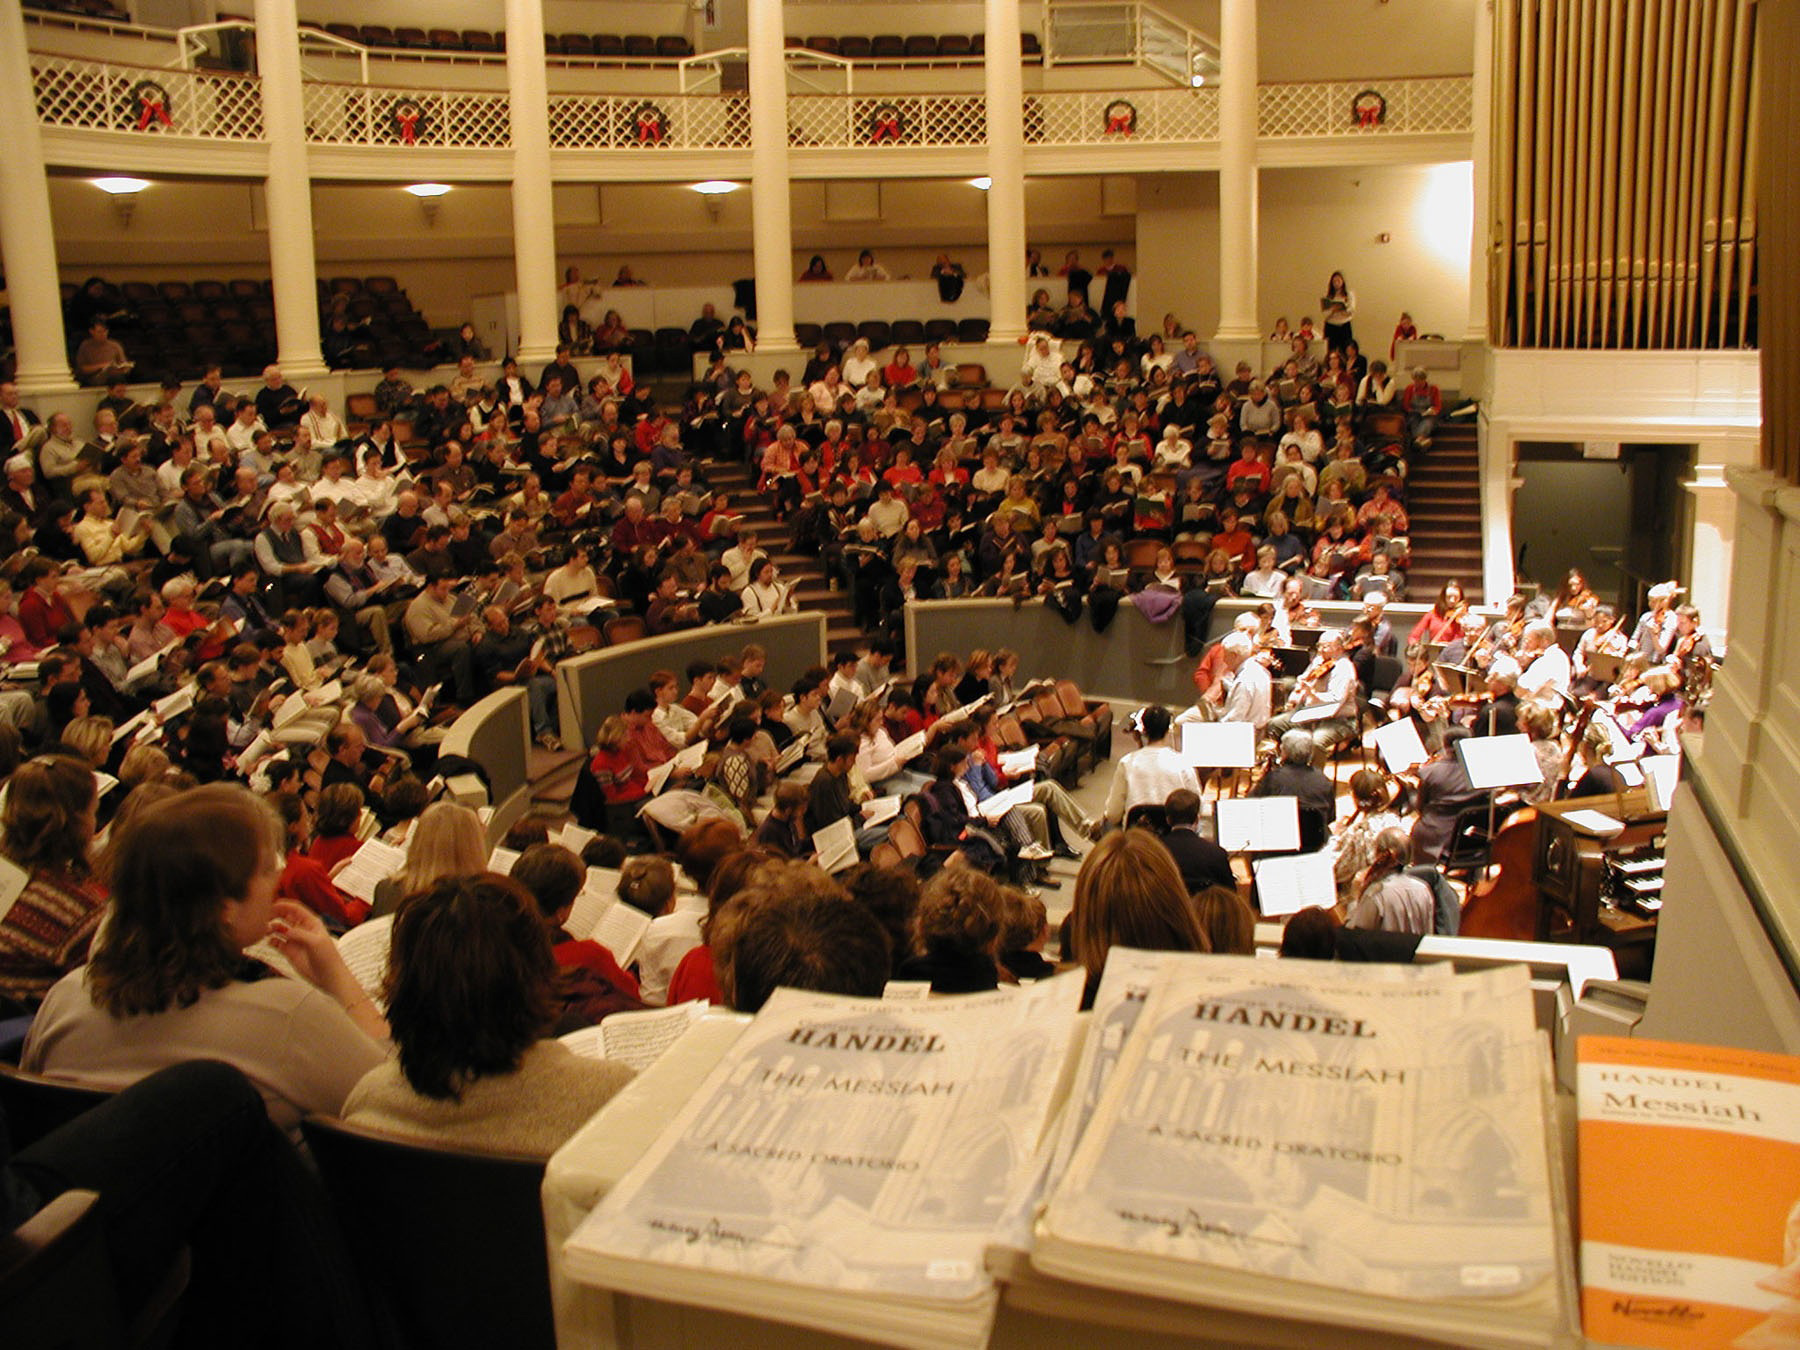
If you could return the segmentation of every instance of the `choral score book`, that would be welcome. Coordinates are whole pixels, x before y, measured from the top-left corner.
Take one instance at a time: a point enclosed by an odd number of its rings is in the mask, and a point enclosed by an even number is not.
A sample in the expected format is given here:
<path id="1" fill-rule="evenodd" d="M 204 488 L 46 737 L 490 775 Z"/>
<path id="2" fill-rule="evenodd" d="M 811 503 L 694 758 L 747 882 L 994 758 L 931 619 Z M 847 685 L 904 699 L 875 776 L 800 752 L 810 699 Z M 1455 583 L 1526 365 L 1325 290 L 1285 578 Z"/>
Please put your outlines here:
<path id="1" fill-rule="evenodd" d="M 1800 1058 L 1728 1048 L 1610 1037 L 1581 1037 L 1578 1046 L 1578 1134 L 1583 1329 L 1591 1341 L 1666 1350 L 1773 1350 L 1800 1347 Z"/>
<path id="2" fill-rule="evenodd" d="M 1550 1169 L 1548 1051 L 1535 1027 L 1527 973 L 1520 965 L 1446 978 L 1400 966 L 1388 980 L 1329 964 L 1218 956 L 1137 972 L 1148 993 L 1038 1226 L 1031 1264 L 1056 1278 L 1272 1318 L 1320 1323 L 1324 1345 L 1332 1323 L 1463 1346 L 1532 1347 L 1565 1343 L 1572 1318 L 1572 1255 L 1557 1233 L 1556 1181 Z M 1078 1069 L 1076 1094 L 1094 1090 Z"/>
<path id="3" fill-rule="evenodd" d="M 989 1334 L 999 1296 L 983 1264 L 987 1240 L 1006 1203 L 1027 1179 L 1073 1034 L 1083 981 L 1078 971 L 1020 989 L 917 1002 L 882 1001 L 779 989 L 661 1136 L 564 1245 L 565 1265 L 576 1280 L 651 1298 L 698 1304 L 906 1347 L 981 1346 Z"/>

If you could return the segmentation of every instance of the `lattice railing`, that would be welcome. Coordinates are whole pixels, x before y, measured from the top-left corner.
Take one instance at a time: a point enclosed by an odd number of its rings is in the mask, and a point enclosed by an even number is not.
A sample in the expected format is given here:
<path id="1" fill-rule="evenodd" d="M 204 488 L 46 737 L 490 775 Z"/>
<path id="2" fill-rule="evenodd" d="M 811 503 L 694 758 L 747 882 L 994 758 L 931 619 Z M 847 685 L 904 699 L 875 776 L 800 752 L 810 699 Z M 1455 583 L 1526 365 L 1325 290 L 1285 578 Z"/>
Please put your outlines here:
<path id="1" fill-rule="evenodd" d="M 984 96 L 969 94 L 907 96 L 885 95 L 801 95 L 788 98 L 789 140 L 795 148 L 926 147 L 972 146 L 986 143 L 986 112 Z"/>
<path id="2" fill-rule="evenodd" d="M 504 148 L 510 145 L 509 100 L 504 92 L 464 90 L 435 90 L 310 82 L 304 86 L 303 102 L 307 141 L 317 144 L 395 146 L 413 145 L 438 148 Z"/>
<path id="3" fill-rule="evenodd" d="M 1261 138 L 1394 135 L 1469 132 L 1472 128 L 1472 81 L 1468 76 L 1262 85 L 1258 90 L 1258 133 Z"/>
<path id="4" fill-rule="evenodd" d="M 240 141 L 263 139 L 259 80 L 251 76 L 94 62 L 33 53 L 33 86 L 41 124 L 84 129 Z"/>
<path id="5" fill-rule="evenodd" d="M 1218 90 L 1200 89 L 1134 90 L 1119 95 L 1098 91 L 1029 94 L 1024 101 L 1024 138 L 1027 145 L 1106 145 L 1196 143 L 1216 141 L 1219 134 Z"/>
<path id="6" fill-rule="evenodd" d="M 748 97 L 742 94 L 625 96 L 552 94 L 549 99 L 550 142 L 556 149 L 724 149 L 747 148 L 750 143 L 750 114 Z"/>

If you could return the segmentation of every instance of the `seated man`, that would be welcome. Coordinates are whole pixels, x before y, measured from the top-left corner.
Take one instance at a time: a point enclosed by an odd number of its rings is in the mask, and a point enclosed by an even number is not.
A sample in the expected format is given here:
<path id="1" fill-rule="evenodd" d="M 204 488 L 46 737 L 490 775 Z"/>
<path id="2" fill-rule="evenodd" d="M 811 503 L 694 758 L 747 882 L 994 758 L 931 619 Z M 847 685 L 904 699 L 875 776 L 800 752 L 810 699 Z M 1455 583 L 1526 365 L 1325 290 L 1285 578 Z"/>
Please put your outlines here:
<path id="1" fill-rule="evenodd" d="M 467 637 L 475 615 L 457 616 L 450 601 L 453 578 L 447 574 L 433 578 L 407 607 L 404 623 L 410 647 L 427 670 L 432 680 L 447 683 L 453 688 L 457 702 L 464 707 L 470 706 L 476 699 L 471 647 Z"/>
<path id="2" fill-rule="evenodd" d="M 492 604 L 482 612 L 486 630 L 474 650 L 473 660 L 486 688 L 493 689 L 523 685 L 527 691 L 532 729 L 538 744 L 548 750 L 559 750 L 555 676 L 530 632 L 514 628 L 505 608 Z"/>
<path id="3" fill-rule="evenodd" d="M 1335 786 L 1331 778 L 1314 766 L 1315 744 L 1311 733 L 1303 729 L 1290 729 L 1281 736 L 1278 762 L 1250 794 L 1255 797 L 1294 797 L 1299 811 L 1301 851 L 1316 852 L 1329 838 L 1329 828 L 1336 815 Z"/>
<path id="4" fill-rule="evenodd" d="M 1231 867 L 1230 856 L 1218 843 L 1201 835 L 1198 827 L 1201 805 L 1198 793 L 1185 788 L 1170 794 L 1164 806 L 1168 830 L 1161 840 L 1174 859 L 1186 889 L 1193 894 L 1209 887 L 1220 886 L 1235 890 L 1238 883 Z"/>

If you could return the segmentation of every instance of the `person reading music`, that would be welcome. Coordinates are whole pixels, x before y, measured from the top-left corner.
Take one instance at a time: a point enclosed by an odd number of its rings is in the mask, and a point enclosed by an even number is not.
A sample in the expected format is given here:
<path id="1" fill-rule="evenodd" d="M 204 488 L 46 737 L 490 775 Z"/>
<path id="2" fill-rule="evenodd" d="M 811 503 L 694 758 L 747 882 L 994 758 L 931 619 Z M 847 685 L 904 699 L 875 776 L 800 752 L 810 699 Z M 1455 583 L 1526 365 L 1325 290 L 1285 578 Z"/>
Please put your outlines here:
<path id="1" fill-rule="evenodd" d="M 1295 715 L 1307 709 L 1330 708 L 1329 713 L 1300 724 L 1308 730 L 1321 763 L 1331 748 L 1356 734 L 1358 683 L 1355 670 L 1347 656 L 1343 633 L 1329 628 L 1318 638 L 1314 660 L 1296 682 L 1284 712 L 1267 723 L 1265 740 L 1280 741 L 1296 724 Z"/>

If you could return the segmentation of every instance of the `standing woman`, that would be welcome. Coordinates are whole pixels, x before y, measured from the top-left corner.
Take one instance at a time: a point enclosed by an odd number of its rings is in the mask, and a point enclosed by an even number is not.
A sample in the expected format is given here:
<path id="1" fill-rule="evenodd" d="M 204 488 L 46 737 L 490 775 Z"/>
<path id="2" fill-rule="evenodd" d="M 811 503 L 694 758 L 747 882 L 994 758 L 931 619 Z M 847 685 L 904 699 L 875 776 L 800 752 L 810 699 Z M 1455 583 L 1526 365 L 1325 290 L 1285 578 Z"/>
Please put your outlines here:
<path id="1" fill-rule="evenodd" d="M 0 845 L 10 863 L 28 874 L 28 882 L 0 924 L 0 1005 L 17 1004 L 17 1010 L 35 1008 L 59 979 L 84 961 L 104 910 L 105 894 L 93 878 L 89 855 L 95 829 L 96 793 L 94 773 L 89 765 L 66 755 L 43 755 L 23 763 L 8 780 Z"/>
<path id="2" fill-rule="evenodd" d="M 1329 351 L 1340 351 L 1354 340 L 1352 328 L 1355 306 L 1355 296 L 1341 271 L 1334 271 L 1331 275 L 1321 303 L 1323 309 L 1324 333 Z"/>

